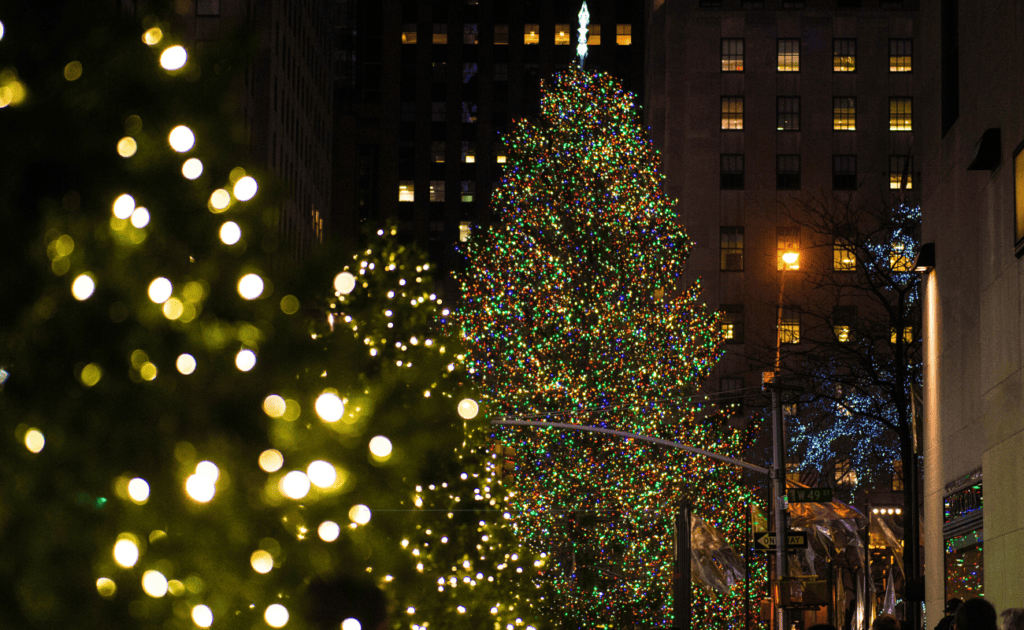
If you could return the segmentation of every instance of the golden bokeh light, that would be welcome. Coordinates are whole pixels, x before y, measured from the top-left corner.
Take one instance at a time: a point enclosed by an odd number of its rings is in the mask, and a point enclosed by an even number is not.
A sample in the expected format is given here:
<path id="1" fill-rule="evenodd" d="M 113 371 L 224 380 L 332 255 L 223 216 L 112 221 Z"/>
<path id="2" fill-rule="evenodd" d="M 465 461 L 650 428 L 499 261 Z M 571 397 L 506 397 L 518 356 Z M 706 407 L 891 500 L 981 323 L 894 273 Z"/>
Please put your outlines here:
<path id="1" fill-rule="evenodd" d="M 252 567 L 257 573 L 264 574 L 268 573 L 273 569 L 274 563 L 273 557 L 268 551 L 260 549 L 252 553 L 250 559 L 250 563 Z"/>
<path id="2" fill-rule="evenodd" d="M 474 399 L 467 398 L 460 401 L 457 408 L 460 416 L 464 419 L 469 420 L 474 418 L 478 415 L 479 408 L 478 404 Z"/>
<path id="3" fill-rule="evenodd" d="M 144 479 L 136 477 L 129 482 L 127 488 L 128 495 L 133 502 L 140 505 L 144 504 L 148 501 L 150 494 L 150 486 Z"/>
<path id="4" fill-rule="evenodd" d="M 191 355 L 187 353 L 179 355 L 176 361 L 176 368 L 182 375 L 191 375 L 195 370 L 197 366 L 196 359 Z"/>
<path id="5" fill-rule="evenodd" d="M 160 66 L 169 71 L 177 70 L 183 67 L 187 60 L 187 52 L 181 45 L 173 45 L 164 50 L 160 57 Z"/>
<path id="6" fill-rule="evenodd" d="M 127 220 L 132 214 L 136 207 L 134 198 L 128 194 L 123 194 L 115 199 L 112 209 L 113 214 L 117 219 Z"/>
<path id="7" fill-rule="evenodd" d="M 147 381 L 152 381 L 158 376 L 158 368 L 151 362 L 145 362 L 139 369 L 140 376 Z"/>
<path id="8" fill-rule="evenodd" d="M 133 568 L 138 561 L 140 553 L 137 541 L 131 534 L 123 534 L 116 542 L 113 549 L 113 558 L 118 565 L 124 568 Z"/>
<path id="9" fill-rule="evenodd" d="M 173 291 L 173 285 L 166 277 L 158 277 L 151 282 L 148 288 L 148 295 L 151 301 L 157 304 L 162 304 L 170 298 Z"/>
<path id="10" fill-rule="evenodd" d="M 285 414 L 286 408 L 286 402 L 282 397 L 275 394 L 265 397 L 263 404 L 263 410 L 268 416 L 276 418 L 281 417 Z"/>
<path id="11" fill-rule="evenodd" d="M 168 593 L 168 582 L 166 578 L 160 571 L 154 570 L 148 570 L 143 573 L 142 580 L 142 586 L 145 593 L 151 597 L 156 598 L 162 598 Z"/>
<path id="12" fill-rule="evenodd" d="M 97 363 L 91 363 L 82 368 L 80 375 L 80 379 L 83 384 L 88 387 L 94 386 L 102 379 L 102 369 Z"/>
<path id="13" fill-rule="evenodd" d="M 213 614 L 211 609 L 207 606 L 203 604 L 199 604 L 192 608 L 191 615 L 193 621 L 197 627 L 204 628 L 209 628 L 213 622 Z"/>
<path id="14" fill-rule="evenodd" d="M 67 81 L 74 81 L 82 77 L 83 71 L 82 63 L 76 60 L 68 63 L 64 68 L 64 76 Z"/>
<path id="15" fill-rule="evenodd" d="M 362 630 L 361 623 L 357 619 L 353 618 L 347 618 L 342 622 L 341 626 L 341 630 Z"/>
<path id="16" fill-rule="evenodd" d="M 253 198 L 256 193 L 258 188 L 256 180 L 250 176 L 244 176 L 235 183 L 233 190 L 235 198 L 241 201 L 247 201 Z"/>
<path id="17" fill-rule="evenodd" d="M 149 46 L 155 45 L 161 41 L 163 36 L 162 30 L 158 27 L 152 27 L 144 32 L 142 38 L 143 42 Z"/>
<path id="18" fill-rule="evenodd" d="M 186 482 L 186 492 L 191 499 L 199 503 L 208 503 L 214 497 L 216 490 L 214 482 L 207 477 L 197 474 L 190 475 Z"/>
<path id="19" fill-rule="evenodd" d="M 344 414 L 344 403 L 334 392 L 323 392 L 317 399 L 315 403 L 315 409 L 318 416 L 326 422 L 333 423 L 341 419 Z"/>
<path id="20" fill-rule="evenodd" d="M 130 221 L 133 226 L 138 229 L 142 229 L 148 225 L 151 217 L 149 211 L 144 207 L 139 206 L 133 211 L 130 217 Z"/>
<path id="21" fill-rule="evenodd" d="M 379 435 L 372 438 L 369 443 L 369 449 L 373 457 L 379 461 L 384 461 L 390 458 L 392 454 L 393 448 L 392 442 L 387 437 Z"/>
<path id="22" fill-rule="evenodd" d="M 253 369 L 256 363 L 256 356 L 254 352 L 247 349 L 243 349 L 237 353 L 235 360 L 236 368 L 243 372 L 247 372 Z"/>
<path id="23" fill-rule="evenodd" d="M 116 149 L 119 155 L 124 158 L 132 157 L 137 152 L 138 146 L 136 140 L 129 136 L 125 136 L 118 141 Z"/>
<path id="24" fill-rule="evenodd" d="M 265 609 L 264 618 L 266 623 L 273 628 L 282 628 L 288 623 L 289 617 L 289 613 L 286 607 L 280 604 L 272 604 Z"/>
<path id="25" fill-rule="evenodd" d="M 31 428 L 26 433 L 24 437 L 24 444 L 29 451 L 37 454 L 41 452 L 45 446 L 45 437 L 41 431 L 35 428 Z"/>
<path id="26" fill-rule="evenodd" d="M 350 520 L 359 525 L 366 525 L 371 520 L 372 514 L 370 509 L 366 506 L 362 504 L 359 504 L 352 506 L 348 513 Z"/>
<path id="27" fill-rule="evenodd" d="M 93 278 L 90 274 L 84 273 L 76 277 L 72 284 L 71 289 L 72 295 L 76 300 L 83 301 L 91 297 L 95 289 L 95 282 Z"/>
<path id="28" fill-rule="evenodd" d="M 190 158 L 183 163 L 182 168 L 182 173 L 184 177 L 190 180 L 194 180 L 201 176 L 203 171 L 203 163 L 197 158 Z"/>
<path id="29" fill-rule="evenodd" d="M 333 282 L 336 292 L 340 294 L 349 294 L 355 288 L 356 282 L 355 276 L 346 271 L 336 275 Z"/>
<path id="30" fill-rule="evenodd" d="M 325 542 L 334 542 L 340 536 L 340 525 L 333 521 L 328 520 L 321 523 L 318 528 L 318 536 Z"/>
<path id="31" fill-rule="evenodd" d="M 180 124 L 172 129 L 168 137 L 169 144 L 175 152 L 183 153 L 192 149 L 195 143 L 195 138 L 194 134 L 190 128 Z"/>
<path id="32" fill-rule="evenodd" d="M 282 477 L 279 483 L 279 489 L 284 496 L 293 499 L 298 500 L 306 497 L 311 489 L 311 485 L 309 477 L 303 471 L 292 471 Z"/>
<path id="33" fill-rule="evenodd" d="M 0 74 L 0 109 L 11 105 L 16 106 L 24 100 L 27 94 L 24 86 L 10 71 L 6 71 Z"/>
<path id="34" fill-rule="evenodd" d="M 258 274 L 250 273 L 240 278 L 237 287 L 238 293 L 243 299 L 250 300 L 254 300 L 258 298 L 262 295 L 264 288 L 264 281 Z"/>
<path id="35" fill-rule="evenodd" d="M 290 315 L 296 314 L 300 307 L 300 303 L 297 297 L 293 295 L 287 295 L 280 301 L 280 307 L 283 313 Z"/>
<path id="36" fill-rule="evenodd" d="M 317 460 L 310 463 L 307 467 L 306 474 L 312 484 L 320 488 L 329 488 L 335 483 L 338 477 L 336 468 L 329 462 L 322 460 Z"/>
<path id="37" fill-rule="evenodd" d="M 101 577 L 97 579 L 96 584 L 97 591 L 99 595 L 105 598 L 113 597 L 116 593 L 117 588 L 116 584 L 112 579 L 105 577 Z"/>
<path id="38" fill-rule="evenodd" d="M 227 245 L 233 245 L 239 242 L 241 235 L 241 230 L 237 223 L 230 221 L 226 221 L 221 227 L 219 233 L 220 240 Z"/>
<path id="39" fill-rule="evenodd" d="M 276 449 L 267 449 L 262 452 L 258 459 L 259 465 L 262 470 L 268 473 L 276 472 L 282 468 L 284 461 L 283 454 Z"/>
<path id="40" fill-rule="evenodd" d="M 172 297 L 164 302 L 162 310 L 165 317 L 170 320 L 176 320 L 180 318 L 184 312 L 184 304 L 177 298 Z"/>
<path id="41" fill-rule="evenodd" d="M 205 460 L 198 463 L 195 469 L 195 473 L 215 483 L 220 477 L 220 471 L 218 466 L 213 461 Z"/>
<path id="42" fill-rule="evenodd" d="M 211 194 L 210 201 L 210 207 L 216 212 L 221 212 L 225 210 L 229 207 L 231 200 L 231 195 L 226 189 L 217 189 Z"/>

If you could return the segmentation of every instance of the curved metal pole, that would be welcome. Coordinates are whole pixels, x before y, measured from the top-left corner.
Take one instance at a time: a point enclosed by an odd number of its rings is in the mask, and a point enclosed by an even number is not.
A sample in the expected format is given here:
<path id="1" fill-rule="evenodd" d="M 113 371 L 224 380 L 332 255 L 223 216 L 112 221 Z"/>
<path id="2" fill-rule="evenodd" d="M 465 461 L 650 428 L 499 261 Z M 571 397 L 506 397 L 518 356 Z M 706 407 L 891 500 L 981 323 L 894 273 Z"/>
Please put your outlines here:
<path id="1" fill-rule="evenodd" d="M 504 420 L 491 420 L 489 424 L 504 426 L 525 426 L 559 428 L 587 432 L 603 433 L 625 438 L 634 439 L 683 450 L 742 467 L 766 475 L 770 473 L 768 469 L 733 458 L 702 449 L 677 442 L 625 432 L 619 430 L 565 423 L 532 421 Z"/>

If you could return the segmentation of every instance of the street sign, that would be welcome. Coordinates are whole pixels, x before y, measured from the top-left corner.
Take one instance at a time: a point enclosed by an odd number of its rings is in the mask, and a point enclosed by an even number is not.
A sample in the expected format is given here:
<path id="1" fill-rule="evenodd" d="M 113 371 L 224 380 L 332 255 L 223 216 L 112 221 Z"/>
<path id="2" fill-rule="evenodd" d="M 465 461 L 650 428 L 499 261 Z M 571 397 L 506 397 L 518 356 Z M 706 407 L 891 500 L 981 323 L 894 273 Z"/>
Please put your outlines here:
<path id="1" fill-rule="evenodd" d="M 832 502 L 833 494 L 831 487 L 823 487 L 821 488 L 789 488 L 787 491 L 787 498 L 789 503 L 818 502 Z"/>
<path id="2" fill-rule="evenodd" d="M 775 551 L 776 547 L 776 536 L 775 532 L 754 532 L 754 551 Z M 786 549 L 801 548 L 807 548 L 808 543 L 806 533 L 801 531 L 789 530 L 787 533 Z"/>

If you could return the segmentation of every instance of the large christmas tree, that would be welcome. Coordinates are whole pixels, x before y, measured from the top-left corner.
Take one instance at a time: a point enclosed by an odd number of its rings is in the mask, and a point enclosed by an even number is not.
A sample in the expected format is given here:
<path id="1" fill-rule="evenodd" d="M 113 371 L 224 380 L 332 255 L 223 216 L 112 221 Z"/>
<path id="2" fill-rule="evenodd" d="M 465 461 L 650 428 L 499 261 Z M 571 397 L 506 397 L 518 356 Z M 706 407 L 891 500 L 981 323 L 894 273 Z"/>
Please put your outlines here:
<path id="1" fill-rule="evenodd" d="M 492 416 L 526 416 L 610 428 L 681 442 L 734 456 L 746 448 L 745 436 L 730 428 L 720 415 L 694 398 L 721 354 L 717 316 L 700 303 L 700 284 L 682 286 L 680 279 L 690 243 L 663 189 L 658 156 L 644 132 L 632 97 L 610 76 L 573 67 L 543 86 L 540 118 L 519 121 L 507 139 L 508 162 L 492 203 L 501 221 L 473 238 L 468 245 L 469 270 L 461 276 L 463 300 L 455 320 L 467 350 L 467 368 L 480 387 L 485 411 Z M 544 576 L 557 592 L 552 605 L 569 627 L 670 621 L 672 565 L 671 518 L 679 501 L 686 499 L 739 549 L 744 539 L 742 511 L 750 499 L 735 468 L 649 444 L 552 429 L 510 429 L 497 438 L 517 451 L 516 481 L 509 493 L 511 518 L 519 535 L 535 550 L 545 552 Z M 744 625 L 739 594 L 710 594 L 698 588 L 694 615 L 700 627 Z"/>

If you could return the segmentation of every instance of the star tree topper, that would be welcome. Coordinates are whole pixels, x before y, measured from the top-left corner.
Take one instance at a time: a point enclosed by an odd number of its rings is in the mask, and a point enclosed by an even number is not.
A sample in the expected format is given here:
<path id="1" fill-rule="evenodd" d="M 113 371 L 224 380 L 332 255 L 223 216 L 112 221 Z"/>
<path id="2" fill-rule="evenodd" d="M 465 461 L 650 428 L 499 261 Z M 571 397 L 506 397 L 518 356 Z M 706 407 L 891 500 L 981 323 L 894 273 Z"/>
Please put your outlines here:
<path id="1" fill-rule="evenodd" d="M 579 20 L 577 53 L 580 59 L 580 65 L 583 69 L 588 50 L 587 42 L 588 38 L 587 34 L 590 16 L 585 0 L 578 15 Z"/>

